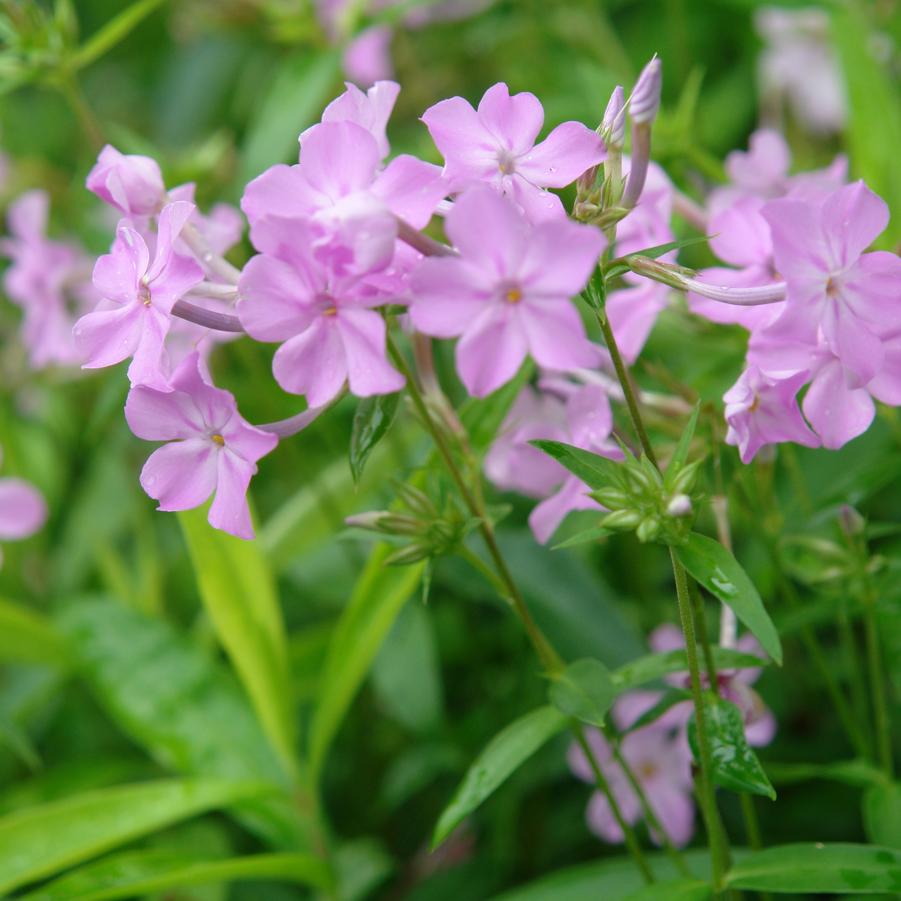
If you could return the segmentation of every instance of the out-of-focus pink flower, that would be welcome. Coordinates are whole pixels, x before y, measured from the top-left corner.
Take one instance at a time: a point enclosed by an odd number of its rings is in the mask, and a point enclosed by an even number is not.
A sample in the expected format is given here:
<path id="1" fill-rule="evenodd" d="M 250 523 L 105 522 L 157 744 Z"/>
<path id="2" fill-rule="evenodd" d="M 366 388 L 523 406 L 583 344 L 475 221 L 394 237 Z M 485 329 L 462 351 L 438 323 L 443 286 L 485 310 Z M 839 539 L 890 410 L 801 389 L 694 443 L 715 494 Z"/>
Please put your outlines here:
<path id="1" fill-rule="evenodd" d="M 46 233 L 50 200 L 44 191 L 34 190 L 21 195 L 9 206 L 8 217 L 10 236 L 0 241 L 0 253 L 12 261 L 3 278 L 5 292 L 23 311 L 21 338 L 28 351 L 30 365 L 37 369 L 52 365 L 72 365 L 80 360 L 72 335 L 73 318 L 98 300 L 90 282 L 90 261 L 81 249 L 71 244 L 48 239 Z"/>
<path id="2" fill-rule="evenodd" d="M 165 186 L 159 166 L 152 158 L 139 155 L 125 155 L 110 145 L 106 145 L 102 150 L 95 165 L 87 177 L 87 188 L 107 203 L 115 207 L 127 216 L 146 216 L 158 214 L 166 200 Z"/>
<path id="3" fill-rule="evenodd" d="M 13 541 L 28 538 L 42 527 L 47 518 L 47 508 L 43 496 L 34 486 L 22 479 L 13 477 L 0 478 L 0 541 Z M 0 553 L 0 565 L 2 565 L 2 553 Z"/>
<path id="4" fill-rule="evenodd" d="M 392 32 L 388 26 L 378 25 L 363 30 L 346 46 L 342 58 L 343 70 L 351 80 L 361 85 L 370 85 L 381 80 L 390 78 L 395 74 L 390 52 Z"/>
<path id="5" fill-rule="evenodd" d="M 887 226 L 889 218 L 888 206 L 860 181 L 836 190 L 822 204 L 786 198 L 770 202 L 761 210 L 772 231 L 774 264 L 788 286 L 786 309 L 770 328 L 804 339 L 814 338 L 820 330 L 830 350 L 863 386 L 881 369 L 883 353 L 879 330 L 901 324 L 901 258 L 889 252 L 863 253 L 867 247 Z"/>
<path id="6" fill-rule="evenodd" d="M 175 371 L 167 391 L 140 384 L 131 388 L 126 402 L 125 415 L 130 428 L 135 435 L 145 440 L 169 442 L 149 456 L 141 474 L 141 485 L 149 496 L 159 501 L 159 509 L 165 511 L 186 510 L 200 505 L 216 492 L 207 518 L 214 527 L 245 539 L 254 537 L 246 495 L 250 480 L 257 470 L 256 462 L 275 447 L 278 439 L 275 435 L 252 426 L 240 417 L 232 393 L 215 387 L 205 379 L 197 355 L 193 354 L 184 360 Z"/>
<path id="7" fill-rule="evenodd" d="M 675 731 L 666 716 L 649 725 L 627 733 L 621 741 L 620 752 L 641 786 L 648 801 L 663 828 L 676 846 L 685 846 L 690 840 L 694 830 L 694 806 L 692 797 L 691 755 L 682 730 Z M 608 742 L 597 729 L 588 729 L 586 736 L 624 819 L 632 825 L 642 817 L 641 803 L 628 778 L 614 757 Z M 589 829 L 608 843 L 622 843 L 624 837 L 605 796 L 598 791 L 592 795 L 587 812 Z M 621 730 L 630 727 L 644 711 L 654 704 L 658 697 L 653 692 L 624 694 L 614 705 L 612 717 Z M 568 761 L 575 775 L 587 782 L 595 782 L 589 762 L 581 748 L 573 743 L 568 753 Z M 660 846 L 663 837 L 650 830 L 653 841 Z"/>
<path id="8" fill-rule="evenodd" d="M 454 191 L 459 191 L 476 182 L 490 183 L 499 193 L 510 196 L 534 221 L 560 217 L 563 211 L 559 198 L 543 189 L 564 187 L 574 181 L 584 172 L 604 159 L 605 151 L 600 137 L 581 123 L 566 122 L 554 128 L 543 142 L 535 143 L 544 121 L 544 113 L 541 103 L 533 94 L 525 92 L 511 95 L 506 84 L 500 83 L 488 89 L 475 110 L 464 98 L 456 97 L 441 101 L 428 109 L 422 118 L 445 160 L 445 175 Z"/>
<path id="9" fill-rule="evenodd" d="M 746 739 L 750 745 L 758 747 L 768 745 L 775 735 L 777 727 L 775 717 L 751 686 L 761 676 L 762 668 L 719 670 L 717 674 L 717 690 L 722 697 L 736 705 L 743 714 Z M 655 629 L 648 640 L 654 652 L 662 652 L 684 649 L 685 645 L 681 630 L 673 624 L 663 624 Z M 686 724 L 694 712 L 690 701 L 675 705 L 667 711 L 665 724 Z M 737 640 L 736 650 L 764 658 L 763 650 L 752 634 L 746 633 Z M 668 675 L 666 681 L 678 687 L 688 688 L 690 683 L 688 673 Z M 705 686 L 710 686 L 706 673 L 702 673 L 702 680 Z M 642 710 L 634 717 L 633 721 L 644 711 Z M 650 709 L 650 704 L 644 709 Z"/>
<path id="10" fill-rule="evenodd" d="M 387 124 L 393 109 L 401 86 L 393 81 L 375 81 L 365 93 L 353 84 L 346 83 L 346 91 L 327 105 L 321 117 L 321 122 L 333 122 L 348 121 L 353 122 L 368 131 L 377 142 L 380 154 L 383 159 L 388 155 L 390 148 L 386 133 Z M 309 130 L 301 135 L 301 141 Z"/>
<path id="11" fill-rule="evenodd" d="M 547 543 L 569 511 L 602 508 L 588 496 L 589 487 L 567 471 L 555 461 L 529 444 L 533 439 L 548 439 L 561 441 L 614 458 L 620 458 L 622 453 L 611 439 L 612 413 L 606 393 L 597 385 L 578 386 L 555 379 L 554 386 L 564 397 L 548 392 L 539 393 L 529 387 L 524 388 L 504 422 L 485 460 L 485 474 L 499 488 L 542 499 L 530 514 L 529 523 L 537 541 Z"/>
<path id="12" fill-rule="evenodd" d="M 112 252 L 99 258 L 94 270 L 93 282 L 103 299 L 96 310 L 80 318 L 74 328 L 75 339 L 85 359 L 83 368 L 98 368 L 113 365 L 129 357 L 133 358 L 128 371 L 132 384 L 145 384 L 165 389 L 167 381 L 164 341 L 169 329 L 172 307 L 188 290 L 202 280 L 203 272 L 195 260 L 174 253 L 173 246 L 184 224 L 194 211 L 194 205 L 181 201 L 166 205 L 159 217 L 156 247 L 153 261 L 144 238 L 128 225 L 120 224 Z"/>
<path id="13" fill-rule="evenodd" d="M 781 378 L 766 375 L 751 364 L 742 374 L 738 381 L 724 396 L 726 421 L 728 425 L 726 442 L 739 448 L 742 461 L 748 464 L 762 446 L 782 442 L 792 442 L 809 447 L 818 446 L 819 440 L 804 421 L 797 403 L 797 395 L 806 380 L 805 372 Z"/>
<path id="14" fill-rule="evenodd" d="M 405 384 L 402 376 L 386 361 L 386 329 L 384 319 L 373 309 L 391 299 L 362 278 L 339 274 L 309 253 L 309 235 L 301 223 L 272 221 L 282 239 L 278 246 L 268 241 L 274 252 L 257 255 L 248 262 L 240 278 L 238 313 L 245 330 L 257 340 L 282 343 L 273 360 L 274 377 L 285 391 L 306 395 L 310 407 L 320 407 L 336 396 L 347 380 L 354 395 L 365 396 L 395 392 Z"/>
<path id="15" fill-rule="evenodd" d="M 251 237 L 258 250 L 268 251 L 263 223 L 269 217 L 303 220 L 311 225 L 315 253 L 322 258 L 329 257 L 333 266 L 363 273 L 388 266 L 394 253 L 397 230 L 395 214 L 417 229 L 424 227 L 446 192 L 439 168 L 407 155 L 396 157 L 384 170 L 380 170 L 381 153 L 378 142 L 368 130 L 352 121 L 327 121 L 305 131 L 301 141 L 301 162 L 295 166 L 275 165 L 248 184 L 240 204 L 251 225 Z"/>
<path id="16" fill-rule="evenodd" d="M 827 12 L 814 8 L 791 10 L 774 7 L 766 7 L 758 11 L 755 17 L 756 28 L 766 45 L 759 58 L 759 77 L 764 97 L 771 100 L 787 100 L 797 120 L 809 131 L 815 133 L 839 132 L 844 126 L 847 114 L 847 104 L 840 66 L 830 40 L 830 22 Z"/>
<path id="17" fill-rule="evenodd" d="M 410 312 L 413 325 L 422 332 L 438 337 L 462 337 L 457 346 L 457 369 L 470 394 L 484 397 L 511 379 L 529 353 L 543 367 L 565 371 L 594 364 L 597 354 L 586 338 L 581 318 L 569 300 L 584 288 L 605 243 L 599 230 L 560 219 L 532 225 L 511 201 L 487 187 L 477 186 L 464 193 L 446 217 L 446 231 L 461 256 L 425 259 L 413 275 L 411 285 L 414 298 Z"/>

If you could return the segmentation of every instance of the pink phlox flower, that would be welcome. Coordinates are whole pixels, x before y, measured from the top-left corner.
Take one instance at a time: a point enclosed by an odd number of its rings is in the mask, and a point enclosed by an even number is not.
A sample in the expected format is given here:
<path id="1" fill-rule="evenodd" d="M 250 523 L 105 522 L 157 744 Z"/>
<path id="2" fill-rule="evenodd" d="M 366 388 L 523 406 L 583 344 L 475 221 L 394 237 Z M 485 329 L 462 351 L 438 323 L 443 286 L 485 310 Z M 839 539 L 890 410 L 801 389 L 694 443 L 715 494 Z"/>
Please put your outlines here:
<path id="1" fill-rule="evenodd" d="M 342 55 L 342 67 L 347 77 L 358 84 L 365 86 L 393 77 L 394 69 L 390 51 L 393 34 L 391 28 L 385 25 L 375 25 L 361 31 L 347 45 Z"/>
<path id="2" fill-rule="evenodd" d="M 659 721 L 627 733 L 621 740 L 619 751 L 641 786 L 648 801 L 661 824 L 675 845 L 682 847 L 690 841 L 694 831 L 694 804 L 692 798 L 691 754 L 682 731 Z M 642 818 L 641 803 L 624 771 L 615 759 L 607 739 L 597 729 L 588 729 L 586 736 L 623 816 L 632 825 Z M 622 831 L 613 815 L 606 797 L 598 791 L 592 795 L 587 811 L 587 821 L 590 830 L 606 842 L 617 844 L 625 841 Z M 620 729 L 627 728 L 659 699 L 659 695 L 650 691 L 624 694 L 614 705 L 612 717 Z M 570 747 L 567 757 L 570 767 L 575 775 L 587 782 L 595 782 L 591 767 L 582 749 L 575 743 Z M 660 846 L 663 842 L 662 836 L 650 829 L 651 839 Z"/>
<path id="3" fill-rule="evenodd" d="M 381 159 L 386 158 L 390 150 L 386 132 L 387 125 L 401 87 L 394 81 L 375 81 L 365 93 L 354 84 L 346 83 L 346 91 L 328 104 L 321 117 L 321 122 L 331 122 L 350 121 L 367 130 L 377 142 Z M 302 142 L 310 128 L 300 136 Z"/>
<path id="4" fill-rule="evenodd" d="M 257 340 L 282 343 L 273 358 L 273 373 L 280 386 L 288 392 L 305 395 L 310 407 L 320 407 L 335 397 L 347 380 L 352 393 L 361 396 L 390 393 L 401 389 L 405 380 L 386 360 L 386 329 L 383 317 L 373 309 L 392 299 L 362 277 L 336 272 L 310 253 L 306 228 L 303 223 L 271 220 L 273 235 L 266 240 L 275 252 L 256 255 L 245 266 L 239 284 L 238 314 L 246 331 Z M 275 246 L 275 234 L 281 235 L 282 243 Z"/>
<path id="5" fill-rule="evenodd" d="M 252 426 L 239 414 L 233 395 L 227 391 L 214 387 L 206 377 L 198 355 L 192 354 L 177 367 L 166 391 L 145 385 L 132 386 L 126 401 L 125 414 L 129 427 L 136 436 L 145 440 L 169 442 L 148 457 L 139 479 L 146 493 L 160 503 L 158 509 L 165 511 L 187 510 L 201 505 L 215 492 L 215 496 L 207 519 L 214 527 L 247 540 L 254 537 L 246 495 L 251 478 L 257 471 L 256 462 L 275 447 L 278 440 L 275 435 Z"/>
<path id="6" fill-rule="evenodd" d="M 42 527 L 47 518 L 47 508 L 43 496 L 35 487 L 25 480 L 14 477 L 0 478 L 0 541 L 13 541 L 28 538 Z M 0 554 L 0 564 L 2 564 L 2 554 Z"/>
<path id="7" fill-rule="evenodd" d="M 244 229 L 244 221 L 239 210 L 229 203 L 217 203 L 212 206 L 208 214 L 202 214 L 196 206 L 188 222 L 199 231 L 211 251 L 219 255 L 224 255 L 241 240 Z M 167 195 L 170 202 L 183 201 L 195 204 L 195 184 L 187 183 L 170 190 Z M 176 252 L 191 256 L 192 252 L 180 237 L 175 246 Z"/>
<path id="8" fill-rule="evenodd" d="M 808 379 L 805 371 L 781 377 L 767 375 L 754 365 L 749 365 L 736 383 L 724 394 L 725 416 L 728 426 L 726 443 L 739 447 L 742 462 L 749 463 L 762 446 L 789 441 L 808 447 L 816 447 L 821 443 L 805 422 L 798 405 L 797 394 Z"/>
<path id="9" fill-rule="evenodd" d="M 403 154 L 381 169 L 379 143 L 368 130 L 352 121 L 329 121 L 310 128 L 302 136 L 300 162 L 293 166 L 275 165 L 248 184 L 240 205 L 251 224 L 251 239 L 258 250 L 268 251 L 261 225 L 269 216 L 310 222 L 317 256 L 331 258 L 334 267 L 361 273 L 383 268 L 391 262 L 397 236 L 396 214 L 417 229 L 424 227 L 446 192 L 439 168 Z"/>
<path id="10" fill-rule="evenodd" d="M 445 174 L 453 191 L 459 191 L 476 182 L 486 182 L 502 194 L 509 196 L 535 221 L 562 217 L 563 209 L 559 198 L 544 189 L 564 187 L 573 182 L 585 171 L 603 160 L 605 155 L 604 144 L 597 134 L 579 122 L 566 122 L 553 129 L 544 141 L 535 143 L 544 121 L 544 112 L 541 103 L 533 94 L 525 92 L 511 95 L 506 84 L 498 83 L 485 92 L 476 110 L 461 96 L 443 100 L 429 108 L 421 117 L 445 160 Z"/>
<path id="11" fill-rule="evenodd" d="M 831 351 L 863 386 L 881 369 L 884 351 L 878 332 L 901 325 L 901 258 L 890 252 L 863 252 L 886 227 L 890 216 L 886 204 L 860 181 L 836 190 L 822 204 L 787 198 L 770 202 L 761 210 L 772 231 L 775 266 L 787 284 L 787 302 L 783 313 L 770 328 L 810 341 L 820 333 Z"/>
<path id="12" fill-rule="evenodd" d="M 166 191 L 159 165 L 152 158 L 139 155 L 125 155 L 110 145 L 106 145 L 101 151 L 97 161 L 87 177 L 86 187 L 103 200 L 127 216 L 145 217 L 157 214 L 166 202 Z"/>
<path id="13" fill-rule="evenodd" d="M 775 718 L 757 693 L 750 687 L 761 676 L 762 668 L 724 669 L 717 672 L 718 691 L 721 697 L 734 703 L 743 714 L 747 741 L 751 746 L 760 747 L 770 744 L 775 734 L 777 726 Z M 653 650 L 657 653 L 684 649 L 685 645 L 681 630 L 673 624 L 663 624 L 652 631 L 649 642 Z M 690 700 L 672 706 L 660 721 L 661 725 L 672 727 L 685 726 L 694 714 Z M 762 647 L 752 634 L 746 633 L 736 641 L 736 650 L 764 658 Z M 688 672 L 668 675 L 665 680 L 671 685 L 687 689 L 690 685 Z M 706 673 L 702 673 L 702 682 L 706 688 L 710 683 Z M 633 719 L 637 719 L 645 710 L 640 710 Z M 650 709 L 650 703 L 644 709 Z"/>
<path id="14" fill-rule="evenodd" d="M 4 275 L 3 282 L 6 293 L 24 312 L 20 336 L 28 351 L 30 365 L 37 370 L 53 364 L 70 365 L 80 360 L 72 336 L 73 319 L 98 300 L 90 285 L 90 261 L 81 249 L 72 244 L 49 239 L 46 234 L 50 199 L 44 191 L 34 190 L 21 195 L 10 206 L 7 215 L 10 235 L 0 242 L 0 253 L 12 261 Z"/>
<path id="15" fill-rule="evenodd" d="M 414 299 L 409 312 L 414 326 L 424 333 L 443 338 L 460 337 L 456 350 L 457 371 L 470 394 L 480 397 L 490 394 L 514 376 L 528 354 L 542 366 L 563 372 L 595 364 L 598 354 L 587 338 L 581 318 L 570 300 L 585 287 L 605 242 L 599 230 L 562 219 L 532 225 L 514 203 L 485 186 L 475 186 L 462 195 L 445 219 L 445 230 L 461 256 L 425 259 L 412 276 L 411 285 Z"/>
<path id="16" fill-rule="evenodd" d="M 132 384 L 146 384 L 165 389 L 167 382 L 167 367 L 164 342 L 170 326 L 172 307 L 188 290 L 202 280 L 203 272 L 195 261 L 174 252 L 173 246 L 184 224 L 194 211 L 194 205 L 181 201 L 168 204 L 160 214 L 154 260 L 143 237 L 127 225 L 120 225 L 111 253 L 100 257 L 95 265 L 93 277 L 94 285 L 103 298 L 96 310 L 80 318 L 74 328 L 75 340 L 84 357 L 83 368 L 98 368 L 113 365 L 129 357 L 133 358 L 127 372 Z"/>

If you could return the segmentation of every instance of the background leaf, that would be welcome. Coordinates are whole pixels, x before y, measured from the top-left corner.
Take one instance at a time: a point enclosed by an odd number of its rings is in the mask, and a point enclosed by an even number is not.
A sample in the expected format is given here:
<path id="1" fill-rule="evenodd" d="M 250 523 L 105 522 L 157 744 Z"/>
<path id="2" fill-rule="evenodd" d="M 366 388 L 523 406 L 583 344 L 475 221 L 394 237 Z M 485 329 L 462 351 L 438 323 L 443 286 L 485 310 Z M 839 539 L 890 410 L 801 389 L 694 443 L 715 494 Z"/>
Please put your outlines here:
<path id="1" fill-rule="evenodd" d="M 373 449 L 389 430 L 395 419 L 401 397 L 400 393 L 360 398 L 353 422 L 349 452 L 349 458 L 352 476 L 355 484 L 359 482 L 365 465 Z"/>
<path id="2" fill-rule="evenodd" d="M 870 785 L 864 793 L 862 812 L 867 837 L 875 844 L 901 850 L 901 786 L 897 783 Z"/>
<path id="3" fill-rule="evenodd" d="M 552 680 L 549 692 L 550 701 L 558 710 L 583 722 L 600 727 L 604 725 L 607 713 L 616 697 L 617 691 L 609 670 L 599 661 L 588 657 L 568 665 L 562 673 L 550 675 Z"/>

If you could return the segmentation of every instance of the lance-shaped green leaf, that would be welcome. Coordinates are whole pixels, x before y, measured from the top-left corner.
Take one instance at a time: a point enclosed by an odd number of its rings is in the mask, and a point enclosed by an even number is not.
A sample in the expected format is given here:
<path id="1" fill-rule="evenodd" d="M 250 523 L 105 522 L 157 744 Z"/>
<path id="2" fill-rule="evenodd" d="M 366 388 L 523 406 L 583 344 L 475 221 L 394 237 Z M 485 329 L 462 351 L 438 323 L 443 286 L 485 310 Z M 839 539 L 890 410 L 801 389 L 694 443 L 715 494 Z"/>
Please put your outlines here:
<path id="1" fill-rule="evenodd" d="M 782 664 L 782 652 L 778 633 L 754 585 L 734 556 L 721 543 L 693 531 L 685 544 L 673 546 L 678 559 L 695 580 L 733 610 L 739 620 L 753 633 L 769 656 L 778 664 Z"/>
<path id="2" fill-rule="evenodd" d="M 449 805 L 443 810 L 435 829 L 432 842 L 433 849 L 442 843 L 463 819 L 478 807 L 517 769 L 550 739 L 564 729 L 569 718 L 552 706 L 537 709 L 514 721 L 493 738 L 470 767 Z"/>
<path id="3" fill-rule="evenodd" d="M 712 758 L 712 775 L 714 783 L 730 790 L 762 795 L 775 801 L 776 794 L 759 761 L 746 739 L 742 713 L 734 703 L 707 692 L 704 705 L 706 730 Z M 696 722 L 693 717 L 688 723 L 688 740 L 696 760 L 700 760 Z"/>
<path id="4" fill-rule="evenodd" d="M 712 895 L 712 885 L 698 880 L 684 879 L 654 883 L 644 887 L 624 897 L 622 901 L 707 901 Z"/>
<path id="5" fill-rule="evenodd" d="M 0 890 L 4 895 L 15 888 L 96 856 L 110 849 L 204 812 L 250 799 L 270 790 L 258 784 L 207 780 L 164 780 L 99 790 L 69 797 L 64 800 L 29 808 L 0 818 Z"/>
<path id="6" fill-rule="evenodd" d="M 46 664 L 58 668 L 65 668 L 69 664 L 68 651 L 64 639 L 59 635 L 52 623 L 43 616 L 21 605 L 0 599 L 0 662 L 7 663 L 13 662 Z"/>
<path id="7" fill-rule="evenodd" d="M 683 649 L 645 655 L 619 667 L 611 675 L 621 692 L 675 673 L 688 673 L 687 655 Z M 714 646 L 712 650 L 717 670 L 755 668 L 767 665 L 767 661 L 754 655 L 733 649 Z"/>
<path id="8" fill-rule="evenodd" d="M 387 544 L 377 544 L 373 550 L 335 629 L 324 666 L 319 689 L 319 699 L 313 715 L 309 737 L 309 759 L 314 781 L 319 775 L 328 748 L 349 706 L 367 673 L 378 650 L 401 609 L 417 588 L 423 568 L 421 563 L 400 567 L 389 567 L 384 562 L 393 549 Z"/>
<path id="9" fill-rule="evenodd" d="M 687 461 L 691 441 L 695 433 L 700 412 L 700 401 L 695 406 L 689 419 L 681 435 L 667 468 L 667 481 L 683 467 Z"/>
<path id="10" fill-rule="evenodd" d="M 111 19 L 88 39 L 75 53 L 69 63 L 74 71 L 92 63 L 119 43 L 145 18 L 163 4 L 166 0 L 136 0 L 138 1 L 128 6 Z"/>
<path id="11" fill-rule="evenodd" d="M 273 575 L 258 543 L 254 541 L 245 541 L 211 527 L 207 521 L 204 507 L 178 513 L 178 517 L 189 549 L 201 597 L 221 643 L 230 657 L 264 729 L 288 772 L 296 775 L 295 720 L 290 689 L 291 683 L 284 629 Z"/>
<path id="12" fill-rule="evenodd" d="M 608 712 L 616 697 L 617 691 L 609 670 L 600 661 L 590 658 L 585 658 L 571 663 L 561 673 L 551 675 L 552 682 L 549 691 L 549 699 L 558 710 L 583 722 L 597 726 L 603 726 Z"/>
<path id="13" fill-rule="evenodd" d="M 310 854 L 259 854 L 228 859 L 204 859 L 186 852 L 153 849 L 114 854 L 75 870 L 24 896 L 22 901 L 107 901 L 161 893 L 173 893 L 177 890 L 216 883 L 229 883 L 244 880 L 273 880 L 296 883 L 327 890 L 330 884 L 328 869 L 323 860 Z"/>
<path id="14" fill-rule="evenodd" d="M 378 443 L 387 434 L 397 414 L 401 393 L 360 398 L 354 418 L 349 451 L 349 461 L 354 484 L 358 483 L 370 454 Z"/>
<path id="15" fill-rule="evenodd" d="M 591 487 L 596 489 L 621 484 L 620 467 L 612 460 L 571 445 L 561 442 L 540 439 L 531 441 L 532 445 L 549 455 Z"/>
<path id="16" fill-rule="evenodd" d="M 863 818 L 866 834 L 873 843 L 901 850 L 901 783 L 885 783 L 871 786 L 864 792 L 862 808 Z"/>
<path id="17" fill-rule="evenodd" d="M 582 530 L 552 546 L 551 550 L 556 550 L 587 543 L 593 543 L 614 533 L 610 530 L 601 526 L 593 526 Z"/>
<path id="18" fill-rule="evenodd" d="M 769 848 L 749 854 L 733 866 L 726 876 L 726 886 L 733 888 L 804 895 L 853 893 L 854 895 L 886 893 L 897 898 L 901 892 L 901 851 L 876 846 L 846 843 L 821 843 L 817 842 L 785 845 Z"/>

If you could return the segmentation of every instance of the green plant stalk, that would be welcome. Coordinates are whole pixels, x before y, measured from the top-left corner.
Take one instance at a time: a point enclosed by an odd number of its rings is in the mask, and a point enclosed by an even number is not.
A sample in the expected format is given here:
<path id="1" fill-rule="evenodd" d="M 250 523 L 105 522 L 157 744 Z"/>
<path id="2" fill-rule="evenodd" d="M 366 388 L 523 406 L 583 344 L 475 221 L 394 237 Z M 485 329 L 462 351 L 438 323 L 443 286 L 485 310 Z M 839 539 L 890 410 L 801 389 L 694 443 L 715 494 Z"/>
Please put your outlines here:
<path id="1" fill-rule="evenodd" d="M 644 789 L 628 762 L 622 754 L 617 737 L 611 734 L 612 730 L 605 728 L 604 732 L 608 742 L 611 746 L 614 758 L 625 774 L 632 788 L 635 792 L 639 800 L 643 815 L 650 829 L 654 830 L 661 838 L 666 852 L 679 871 L 687 877 L 692 877 L 691 872 L 682 856 L 673 843 L 671 837 L 658 818 L 651 805 Z"/>
<path id="2" fill-rule="evenodd" d="M 868 694 L 865 675 L 858 648 L 858 638 L 855 634 L 855 628 L 848 614 L 847 605 L 843 602 L 837 613 L 836 621 L 846 666 L 849 674 L 848 678 L 849 682 L 853 708 L 862 712 L 868 709 Z M 869 719 L 865 717 L 865 726 L 869 740 L 873 742 L 873 735 Z"/>
<path id="3" fill-rule="evenodd" d="M 521 621 L 541 663 L 548 673 L 560 672 L 564 667 L 563 661 L 533 619 L 498 547 L 490 521 L 483 507 L 470 490 L 456 464 L 440 429 L 436 426 L 414 375 L 388 332 L 387 346 L 393 361 L 406 379 L 409 393 L 419 416 L 432 438 L 449 473 L 471 513 L 479 519 L 479 529 L 498 574 L 489 580 L 510 602 Z M 653 882 L 653 876 L 632 830 L 626 822 L 589 744 L 584 738 L 581 726 L 576 726 L 573 731 L 594 773 L 598 789 L 605 795 L 615 818 L 621 827 L 637 867 L 648 882 Z M 465 553 L 464 558 L 487 576 L 483 564 L 478 565 Z"/>
<path id="4" fill-rule="evenodd" d="M 624 818 L 622 812 L 587 740 L 580 724 L 574 722 L 572 728 L 576 740 L 586 757 L 594 775 L 597 786 L 607 800 L 616 821 L 624 835 L 625 842 L 636 863 L 645 881 L 649 884 L 655 882 L 655 877 L 643 853 L 634 831 Z"/>
<path id="5" fill-rule="evenodd" d="M 706 728 L 706 717 L 703 699 L 697 650 L 693 607 L 688 588 L 687 574 L 671 548 L 670 555 L 676 589 L 677 599 L 689 666 L 691 688 L 697 726 L 700 757 L 702 800 L 701 806 L 710 845 L 714 889 L 721 892 L 723 879 L 728 864 L 728 840 L 716 806 L 712 778 L 712 761 Z M 653 465 L 659 466 L 642 419 L 635 390 L 606 315 L 597 310 L 597 319 L 622 389 L 633 426 L 643 451 Z"/>

